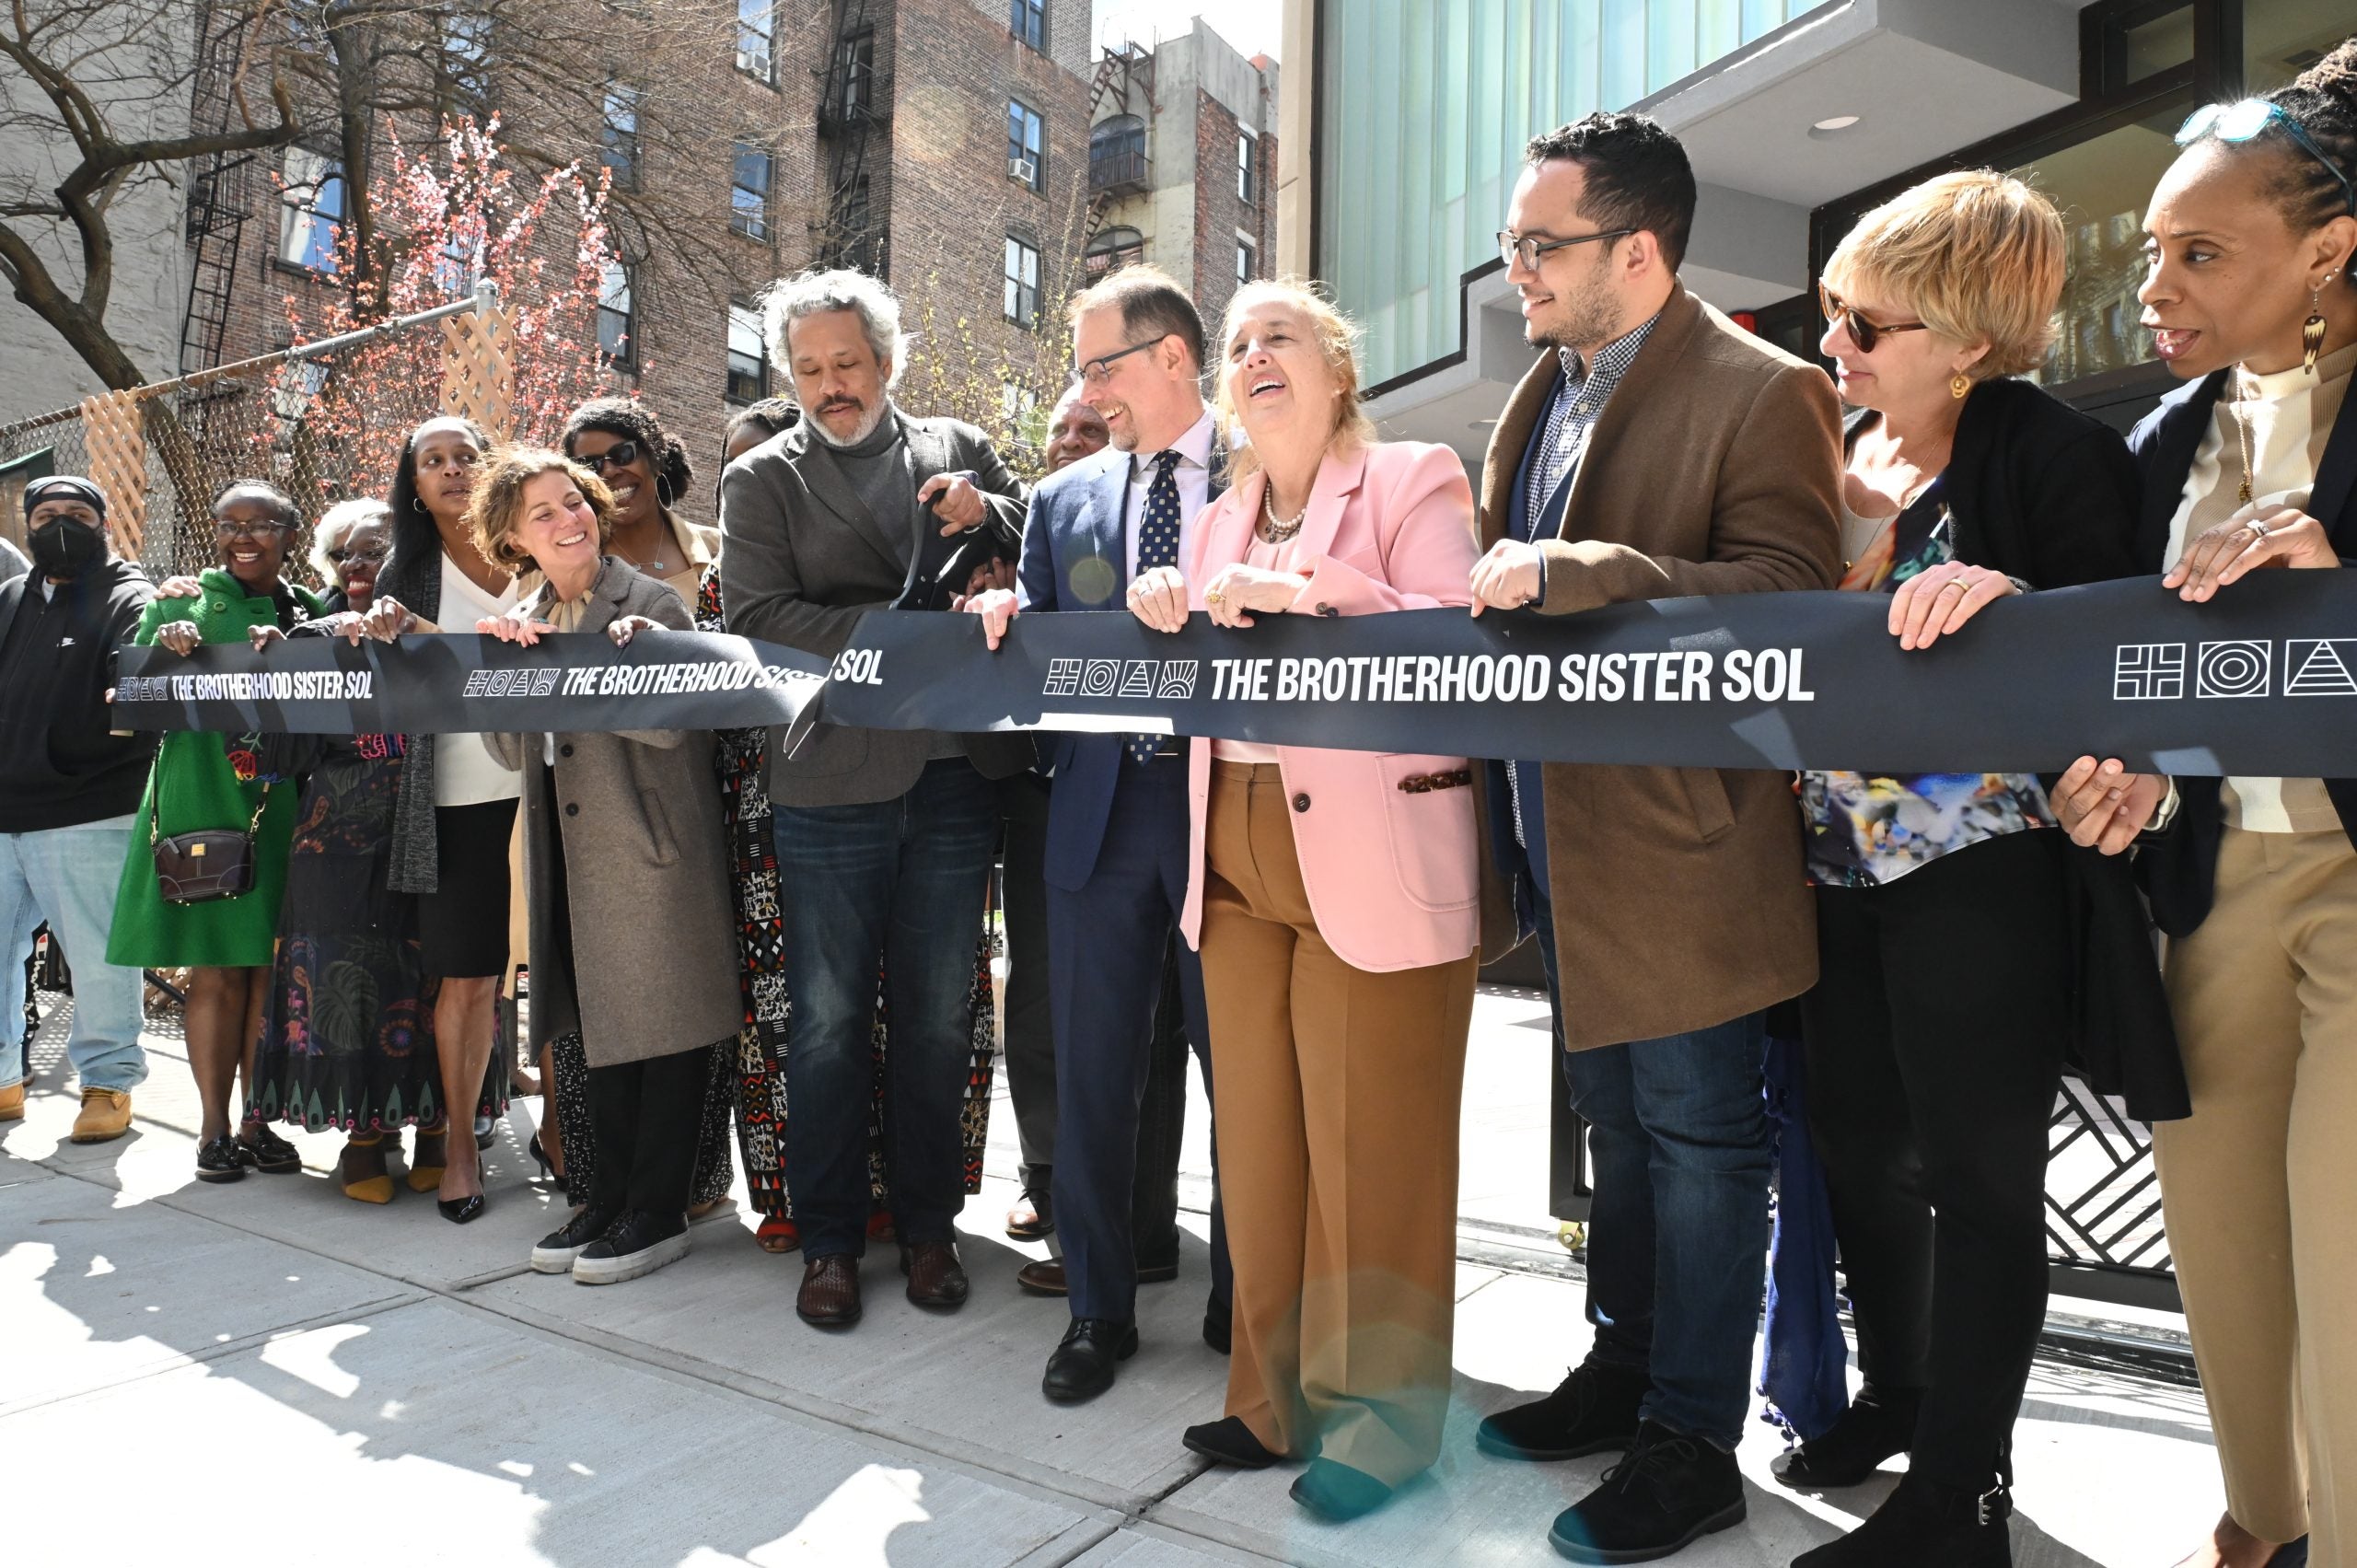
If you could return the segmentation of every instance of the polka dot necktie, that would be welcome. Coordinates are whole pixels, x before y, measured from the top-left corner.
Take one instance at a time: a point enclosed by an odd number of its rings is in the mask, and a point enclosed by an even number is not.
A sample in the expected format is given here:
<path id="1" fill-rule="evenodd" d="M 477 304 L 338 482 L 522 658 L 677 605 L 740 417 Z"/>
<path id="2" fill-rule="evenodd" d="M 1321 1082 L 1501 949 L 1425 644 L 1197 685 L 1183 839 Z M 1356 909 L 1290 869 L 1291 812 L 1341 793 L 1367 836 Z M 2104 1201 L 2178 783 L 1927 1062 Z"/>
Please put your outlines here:
<path id="1" fill-rule="evenodd" d="M 1163 450 L 1155 457 L 1156 470 L 1149 488 L 1137 532 L 1136 575 L 1141 578 L 1155 566 L 1178 566 L 1181 516 L 1180 501 L 1174 473 L 1182 455 L 1175 450 Z M 1157 753 L 1161 738 L 1149 733 L 1131 736 L 1127 748 L 1132 761 L 1140 765 L 1150 763 Z"/>

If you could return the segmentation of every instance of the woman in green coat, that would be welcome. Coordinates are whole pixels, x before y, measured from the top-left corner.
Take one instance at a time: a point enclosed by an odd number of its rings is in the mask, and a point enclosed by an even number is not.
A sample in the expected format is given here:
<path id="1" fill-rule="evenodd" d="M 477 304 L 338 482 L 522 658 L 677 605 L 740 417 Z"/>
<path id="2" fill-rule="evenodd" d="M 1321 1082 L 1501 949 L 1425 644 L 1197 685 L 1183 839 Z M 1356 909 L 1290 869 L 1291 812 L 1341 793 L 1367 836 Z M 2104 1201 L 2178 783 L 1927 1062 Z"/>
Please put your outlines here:
<path id="1" fill-rule="evenodd" d="M 270 975 L 297 790 L 260 777 L 251 750 L 217 732 L 175 732 L 158 749 L 139 813 L 151 834 L 134 837 L 120 886 L 108 961 L 137 968 L 192 968 L 184 1013 L 187 1048 L 203 1106 L 196 1176 L 209 1181 L 235 1180 L 250 1166 L 276 1174 L 300 1168 L 296 1150 L 257 1120 L 234 1128 L 230 1116 L 231 1096 L 241 1067 L 249 1075 Z M 238 480 L 217 495 L 213 508 L 222 564 L 196 576 L 169 578 L 143 618 L 135 641 L 185 656 L 203 644 L 243 643 L 257 626 L 286 627 L 323 612 L 320 599 L 280 575 L 301 521 L 293 502 L 273 485 Z M 150 846 L 153 839 L 203 830 L 250 830 L 254 842 L 254 885 L 242 895 L 196 903 L 174 903 L 163 898 Z"/>

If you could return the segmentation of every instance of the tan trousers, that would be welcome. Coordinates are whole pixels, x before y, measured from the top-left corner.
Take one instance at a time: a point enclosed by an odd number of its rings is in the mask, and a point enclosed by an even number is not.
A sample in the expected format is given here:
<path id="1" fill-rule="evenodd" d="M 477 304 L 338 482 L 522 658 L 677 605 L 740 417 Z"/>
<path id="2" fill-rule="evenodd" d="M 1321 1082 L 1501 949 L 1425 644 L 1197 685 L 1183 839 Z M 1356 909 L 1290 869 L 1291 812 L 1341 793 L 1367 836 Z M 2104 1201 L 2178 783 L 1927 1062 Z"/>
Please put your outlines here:
<path id="1" fill-rule="evenodd" d="M 1317 1441 L 1324 1457 L 1395 1485 L 1429 1467 L 1438 1455 L 1450 1385 L 1460 1098 L 1477 959 L 1377 974 L 1345 964 L 1318 934 L 1295 854 L 1291 814 L 1278 767 L 1214 762 L 1208 820 L 1208 869 L 1201 942 L 1218 1109 L 1217 1139 L 1234 1277 L 1233 1354 L 1226 1408 L 1275 1453 L 1303 1455 Z"/>
<path id="2" fill-rule="evenodd" d="M 2156 1125 L 2155 1146 L 2168 1236 L 2234 1518 L 2261 1539 L 2283 1542 L 2310 1534 L 2313 1568 L 2357 1565 L 2357 854 L 2344 832 L 2272 833 L 2225 829 L 2212 911 L 2193 936 L 2171 944 L 2165 970 L 2195 1109 L 2191 1119 Z"/>

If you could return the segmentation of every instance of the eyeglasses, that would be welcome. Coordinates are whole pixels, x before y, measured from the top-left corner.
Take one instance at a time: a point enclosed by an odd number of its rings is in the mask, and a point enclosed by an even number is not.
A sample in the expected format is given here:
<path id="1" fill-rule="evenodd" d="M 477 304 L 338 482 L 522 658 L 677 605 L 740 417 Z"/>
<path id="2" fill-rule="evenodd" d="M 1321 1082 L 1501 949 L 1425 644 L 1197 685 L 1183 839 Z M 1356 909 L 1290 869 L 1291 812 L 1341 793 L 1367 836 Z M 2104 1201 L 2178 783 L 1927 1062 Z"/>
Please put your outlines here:
<path id="1" fill-rule="evenodd" d="M 635 462 L 640 454 L 639 445 L 633 439 L 619 442 L 602 453 L 579 457 L 576 460 L 602 477 L 609 466 L 626 467 Z"/>
<path id="2" fill-rule="evenodd" d="M 1820 282 L 1818 289 L 1821 307 L 1829 326 L 1840 322 L 1862 353 L 1872 354 L 1884 335 L 1928 329 L 1928 323 L 1921 321 L 1892 323 L 1876 323 L 1868 319 Z"/>
<path id="3" fill-rule="evenodd" d="M 1168 334 L 1162 335 L 1092 359 L 1082 364 L 1079 368 L 1080 377 L 1085 384 L 1095 386 L 1101 385 L 1109 378 L 1112 364 L 1120 359 L 1155 346 Z"/>
<path id="4" fill-rule="evenodd" d="M 389 550 L 383 549 L 354 550 L 336 549 L 326 552 L 327 559 L 337 565 L 348 563 L 382 563 L 389 556 Z"/>
<path id="5" fill-rule="evenodd" d="M 215 528 L 216 537 L 225 540 L 240 538 L 259 539 L 271 534 L 292 532 L 289 525 L 276 520 L 239 521 L 216 518 Z"/>
<path id="6" fill-rule="evenodd" d="M 1501 257 L 1510 267 L 1518 258 L 1527 271 L 1537 271 L 1541 257 L 1555 250 L 1598 240 L 1610 240 L 1638 232 L 1635 227 L 1623 227 L 1550 240 L 1531 237 L 1518 237 L 1510 230 L 1499 230 L 1496 235 Z"/>
<path id="7" fill-rule="evenodd" d="M 2310 135 L 2306 129 L 2282 106 L 2265 99 L 2250 98 L 2229 105 L 2209 104 L 2196 109 L 2180 126 L 2174 138 L 2177 145 L 2185 147 L 2209 134 L 2232 145 L 2251 142 L 2271 124 L 2279 125 L 2290 138 L 2328 170 L 2340 186 L 2352 215 L 2357 214 L 2357 187 Z"/>

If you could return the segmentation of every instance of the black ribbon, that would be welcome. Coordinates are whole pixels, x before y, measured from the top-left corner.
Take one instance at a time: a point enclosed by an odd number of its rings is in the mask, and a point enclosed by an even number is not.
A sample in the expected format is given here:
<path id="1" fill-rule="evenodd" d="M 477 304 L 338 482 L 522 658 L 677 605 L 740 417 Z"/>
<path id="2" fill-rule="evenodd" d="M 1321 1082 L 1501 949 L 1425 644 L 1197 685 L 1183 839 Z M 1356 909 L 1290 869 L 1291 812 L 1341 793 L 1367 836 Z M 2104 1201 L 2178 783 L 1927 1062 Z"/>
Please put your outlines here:
<path id="1" fill-rule="evenodd" d="M 814 722 L 886 728 L 1163 732 L 1300 746 L 1596 763 L 1907 772 L 2055 772 L 2084 753 L 2119 757 L 2135 768 L 2180 773 L 2357 777 L 2357 573 L 2266 571 L 2191 606 L 2147 577 L 2002 600 L 1931 649 L 1903 653 L 1887 629 L 1887 598 L 1858 593 L 1762 594 L 1649 601 L 1565 617 L 1428 610 L 1352 617 L 1263 616 L 1249 629 L 1219 629 L 1199 615 L 1179 633 L 1155 633 L 1123 612 L 1020 616 L 995 654 L 970 615 L 871 611 L 830 669 L 817 656 L 735 636 L 644 633 L 625 650 L 595 634 L 552 636 L 528 649 L 473 635 L 411 636 L 393 645 L 299 638 L 257 655 L 242 645 L 209 646 L 184 659 L 155 648 L 125 651 L 116 715 L 125 726 L 351 734 L 736 727 Z"/>

